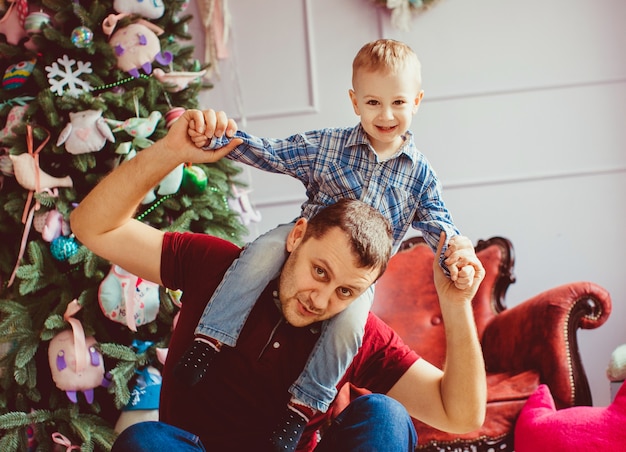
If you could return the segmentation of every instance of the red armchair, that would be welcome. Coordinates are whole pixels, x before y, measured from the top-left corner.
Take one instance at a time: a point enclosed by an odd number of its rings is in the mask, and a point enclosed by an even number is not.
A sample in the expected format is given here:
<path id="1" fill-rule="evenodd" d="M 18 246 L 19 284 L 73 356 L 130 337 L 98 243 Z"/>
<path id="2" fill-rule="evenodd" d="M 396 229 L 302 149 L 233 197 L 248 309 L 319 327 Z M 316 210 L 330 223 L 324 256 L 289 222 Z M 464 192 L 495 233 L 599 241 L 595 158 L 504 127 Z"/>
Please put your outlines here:
<path id="1" fill-rule="evenodd" d="M 465 434 L 447 434 L 415 420 L 419 444 L 417 450 L 440 451 L 496 450 L 500 451 L 513 450 L 513 435 L 515 422 L 526 400 L 542 382 L 547 384 L 554 397 L 557 408 L 591 404 L 591 394 L 579 353 L 576 333 L 579 328 L 590 329 L 597 328 L 605 322 L 611 311 L 611 300 L 608 292 L 597 285 L 587 282 L 577 282 L 550 289 L 508 310 L 504 301 L 506 290 L 516 280 L 513 274 L 514 258 L 512 243 L 505 238 L 496 237 L 477 243 L 476 252 L 486 270 L 486 276 L 473 301 L 476 322 L 486 364 L 488 383 L 487 419 L 480 430 Z M 433 253 L 421 238 L 412 238 L 404 242 L 401 249 L 392 259 L 386 272 L 377 284 L 372 310 L 396 330 L 406 342 L 426 359 L 438 366 L 442 366 L 445 354 L 444 331 L 432 273 Z"/>

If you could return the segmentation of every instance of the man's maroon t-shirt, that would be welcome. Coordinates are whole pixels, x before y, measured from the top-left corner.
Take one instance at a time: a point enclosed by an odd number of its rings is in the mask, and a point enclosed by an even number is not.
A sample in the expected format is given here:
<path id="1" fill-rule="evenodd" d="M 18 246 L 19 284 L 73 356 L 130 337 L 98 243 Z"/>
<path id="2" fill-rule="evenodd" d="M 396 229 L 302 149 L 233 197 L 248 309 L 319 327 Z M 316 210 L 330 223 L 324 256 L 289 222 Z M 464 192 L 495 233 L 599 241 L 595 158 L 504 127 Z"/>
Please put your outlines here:
<path id="1" fill-rule="evenodd" d="M 169 346 L 168 356 L 163 372 L 160 409 L 160 420 L 197 434 L 208 450 L 232 451 L 247 450 L 262 451 L 273 428 L 284 411 L 290 396 L 288 389 L 300 374 L 319 335 L 319 323 L 303 328 L 295 328 L 286 323 L 272 295 L 276 282 L 270 284 L 256 303 L 242 331 L 235 348 L 224 347 L 213 362 L 205 378 L 194 387 L 188 388 L 178 383 L 172 373 L 173 367 L 191 343 L 196 326 L 208 301 L 231 263 L 239 255 L 240 249 L 231 243 L 205 234 L 167 233 L 164 238 L 161 267 L 161 277 L 165 287 L 182 290 L 183 294 L 180 315 Z M 348 381 L 371 392 L 386 393 L 418 358 L 385 323 L 370 313 L 365 329 L 363 344 L 340 385 Z M 314 444 L 311 440 L 317 425 L 310 425 L 304 435 L 301 444 Z"/>

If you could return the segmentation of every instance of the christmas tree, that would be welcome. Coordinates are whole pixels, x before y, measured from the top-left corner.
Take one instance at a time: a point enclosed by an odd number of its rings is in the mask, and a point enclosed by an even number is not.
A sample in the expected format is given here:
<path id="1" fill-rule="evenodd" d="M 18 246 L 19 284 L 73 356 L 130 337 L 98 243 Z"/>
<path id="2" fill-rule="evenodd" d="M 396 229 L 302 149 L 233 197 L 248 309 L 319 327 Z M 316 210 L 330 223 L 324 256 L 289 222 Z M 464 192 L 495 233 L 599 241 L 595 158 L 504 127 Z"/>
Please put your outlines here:
<path id="1" fill-rule="evenodd" d="M 55 443 L 84 450 L 109 450 L 116 435 L 115 424 L 133 408 L 153 410 L 162 357 L 166 350 L 180 295 L 137 278 L 99 258 L 74 239 L 68 221 L 70 212 L 108 172 L 166 134 L 168 126 L 187 108 L 197 108 L 198 91 L 211 87 L 202 76 L 209 66 L 194 59 L 185 0 L 161 0 L 154 2 L 83 0 L 17 0 L 0 3 L 0 62 L 4 71 L 0 99 L 0 172 L 0 284 L 0 451 L 53 450 Z M 164 230 L 206 232 L 238 243 L 246 231 L 236 210 L 228 208 L 238 168 L 226 160 L 211 165 L 181 166 L 160 183 L 138 209 L 136 218 Z"/>

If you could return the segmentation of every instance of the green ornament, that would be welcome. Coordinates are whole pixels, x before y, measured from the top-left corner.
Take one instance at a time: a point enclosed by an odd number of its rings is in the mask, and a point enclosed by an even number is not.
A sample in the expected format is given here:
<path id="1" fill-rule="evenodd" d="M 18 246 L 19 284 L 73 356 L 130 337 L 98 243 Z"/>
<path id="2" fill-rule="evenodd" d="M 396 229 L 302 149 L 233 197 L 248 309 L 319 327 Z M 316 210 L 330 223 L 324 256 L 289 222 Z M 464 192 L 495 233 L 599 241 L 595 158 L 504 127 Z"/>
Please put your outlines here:
<path id="1" fill-rule="evenodd" d="M 200 167 L 196 166 L 185 166 L 183 170 L 183 174 L 181 186 L 182 186 L 183 190 L 189 194 L 202 194 L 206 190 L 208 183 L 208 179 L 206 173 Z"/>

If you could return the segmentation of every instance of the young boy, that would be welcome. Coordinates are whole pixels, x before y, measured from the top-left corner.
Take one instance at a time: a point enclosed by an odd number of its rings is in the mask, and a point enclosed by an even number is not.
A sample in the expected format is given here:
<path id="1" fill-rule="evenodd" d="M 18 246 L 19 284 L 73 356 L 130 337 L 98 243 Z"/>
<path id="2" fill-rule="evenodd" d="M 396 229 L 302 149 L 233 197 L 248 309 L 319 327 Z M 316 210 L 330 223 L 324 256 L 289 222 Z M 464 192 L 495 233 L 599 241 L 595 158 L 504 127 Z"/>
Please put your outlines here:
<path id="1" fill-rule="evenodd" d="M 392 223 L 395 253 L 410 226 L 419 230 L 435 252 L 442 229 L 449 239 L 446 250 L 439 258 L 440 265 L 459 288 L 470 286 L 474 276 L 474 267 L 457 268 L 456 263 L 445 260 L 453 249 L 473 249 L 471 242 L 460 235 L 442 199 L 440 183 L 427 160 L 416 148 L 409 127 L 422 99 L 420 64 L 416 54 L 405 44 L 387 38 L 363 45 L 353 61 L 352 89 L 348 93 L 360 122 L 356 127 L 316 130 L 281 139 L 258 138 L 239 131 L 233 135 L 245 141 L 227 157 L 267 171 L 292 175 L 305 185 L 308 200 L 302 205 L 301 217 L 309 218 L 323 207 L 343 198 L 359 199 L 380 210 Z M 271 280 L 277 277 L 286 257 L 284 242 L 292 224 L 284 224 L 267 233 L 248 245 L 229 270 L 207 306 L 195 332 L 196 340 L 177 365 L 177 375 L 192 385 L 201 380 L 222 345 L 234 346 L 255 300 Z M 277 428 L 273 440 L 280 450 L 293 450 L 308 420 L 317 410 L 326 411 L 336 394 L 336 385 L 359 348 L 368 312 L 373 300 L 372 287 L 344 312 L 323 324 L 321 333 L 304 371 L 290 389 L 291 398 L 283 424 Z M 188 132 L 195 144 L 201 147 L 217 148 L 225 145 L 230 137 L 216 133 L 214 138 L 205 136 L 203 124 L 192 124 Z M 313 313 L 314 307 L 306 300 L 302 300 L 302 310 Z M 345 288 L 342 296 L 349 294 L 350 288 Z M 314 277 L 325 278 L 322 271 Z M 292 435 L 286 435 L 288 424 Z"/>

